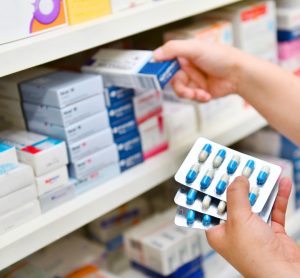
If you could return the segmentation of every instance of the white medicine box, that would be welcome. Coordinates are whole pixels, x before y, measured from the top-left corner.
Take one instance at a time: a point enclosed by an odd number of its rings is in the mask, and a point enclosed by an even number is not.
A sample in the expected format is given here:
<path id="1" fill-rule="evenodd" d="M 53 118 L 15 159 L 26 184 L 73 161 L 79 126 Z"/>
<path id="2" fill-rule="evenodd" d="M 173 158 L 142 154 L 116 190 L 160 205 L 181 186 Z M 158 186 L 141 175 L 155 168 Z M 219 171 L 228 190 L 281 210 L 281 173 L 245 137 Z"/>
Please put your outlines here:
<path id="1" fill-rule="evenodd" d="M 0 17 L 0 44 L 6 43 L 31 36 L 31 35 L 62 26 L 66 24 L 66 18 L 64 1 L 60 0 L 1 0 Z"/>

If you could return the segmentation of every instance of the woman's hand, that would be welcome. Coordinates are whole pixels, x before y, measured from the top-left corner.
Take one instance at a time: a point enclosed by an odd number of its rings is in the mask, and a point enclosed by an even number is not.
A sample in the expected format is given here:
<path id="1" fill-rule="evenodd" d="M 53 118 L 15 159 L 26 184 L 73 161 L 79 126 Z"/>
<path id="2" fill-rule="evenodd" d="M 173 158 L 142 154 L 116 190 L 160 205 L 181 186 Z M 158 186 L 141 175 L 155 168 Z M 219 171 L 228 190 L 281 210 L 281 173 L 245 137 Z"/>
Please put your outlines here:
<path id="1" fill-rule="evenodd" d="M 257 278 L 262 277 L 287 277 L 291 278 L 296 277 L 300 277 L 300 250 L 294 241 L 289 238 L 285 232 L 285 215 L 289 197 L 291 190 L 291 181 L 287 178 L 280 180 L 279 191 L 272 212 L 272 225 L 270 226 L 264 222 L 261 218 L 252 212 L 248 198 L 249 188 L 249 183 L 247 179 L 243 177 L 238 177 L 229 187 L 227 191 L 227 211 L 228 219 L 226 223 L 215 227 L 207 231 L 206 233 L 209 244 L 240 272 L 246 277 L 253 277 Z"/>
<path id="2" fill-rule="evenodd" d="M 195 39 L 189 40 L 181 40 L 168 42 L 154 52 L 154 58 L 159 61 L 177 58 L 181 65 L 181 70 L 177 73 L 172 81 L 173 88 L 179 96 L 200 101 L 205 102 L 211 99 L 227 95 L 238 91 L 239 81 L 239 61 L 248 57 L 244 53 L 232 47 L 221 45 L 208 43 Z"/>

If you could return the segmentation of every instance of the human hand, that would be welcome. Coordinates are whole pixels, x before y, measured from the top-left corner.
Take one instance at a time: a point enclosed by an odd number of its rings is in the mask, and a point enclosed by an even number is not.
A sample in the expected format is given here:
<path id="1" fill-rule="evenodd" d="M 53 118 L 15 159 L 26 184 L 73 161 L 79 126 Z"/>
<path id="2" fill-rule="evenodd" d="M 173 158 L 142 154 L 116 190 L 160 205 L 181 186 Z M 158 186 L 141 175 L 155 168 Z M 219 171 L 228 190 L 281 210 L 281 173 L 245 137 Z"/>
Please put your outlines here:
<path id="1" fill-rule="evenodd" d="M 171 83 L 175 91 L 179 96 L 204 102 L 214 98 L 225 96 L 232 93 L 237 93 L 240 79 L 239 61 L 246 59 L 247 55 L 235 48 L 223 45 L 204 42 L 198 39 L 192 39 L 188 40 L 176 40 L 168 42 L 164 45 L 154 51 L 154 58 L 159 61 L 168 60 L 178 58 L 182 69 L 176 74 Z"/>
<path id="2" fill-rule="evenodd" d="M 228 187 L 227 194 L 227 212 L 228 218 L 226 223 L 217 226 L 207 231 L 206 234 L 209 244 L 244 276 L 257 278 L 262 277 L 300 277 L 300 250 L 294 241 L 287 236 L 285 232 L 285 215 L 289 197 L 291 190 L 291 182 L 288 178 L 284 178 L 280 181 L 278 194 L 272 212 L 272 223 L 271 227 L 267 224 L 258 216 L 252 212 L 248 198 L 249 188 L 249 183 L 247 179 L 243 177 L 239 177 Z"/>

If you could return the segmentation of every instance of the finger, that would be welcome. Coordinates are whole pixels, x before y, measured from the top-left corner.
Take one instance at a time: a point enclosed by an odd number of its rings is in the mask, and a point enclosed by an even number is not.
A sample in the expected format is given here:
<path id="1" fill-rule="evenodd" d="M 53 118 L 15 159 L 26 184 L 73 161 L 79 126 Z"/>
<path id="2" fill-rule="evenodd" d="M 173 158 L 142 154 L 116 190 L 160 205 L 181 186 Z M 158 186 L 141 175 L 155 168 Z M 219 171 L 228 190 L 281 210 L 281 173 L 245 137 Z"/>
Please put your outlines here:
<path id="1" fill-rule="evenodd" d="M 242 176 L 241 177 L 237 177 L 228 188 L 227 191 L 227 207 L 228 221 L 239 219 L 246 219 L 252 215 L 250 203 L 248 198 L 249 190 L 249 180 Z"/>
<path id="2" fill-rule="evenodd" d="M 194 81 L 198 86 L 200 88 L 204 90 L 207 90 L 207 81 L 205 75 L 194 66 L 191 64 L 183 66 L 182 65 L 182 70 L 188 75 L 190 79 Z"/>
<path id="3" fill-rule="evenodd" d="M 292 183 L 290 179 L 288 178 L 282 178 L 279 183 L 279 188 L 277 196 L 273 207 L 272 214 L 272 222 L 278 224 L 284 228 L 285 224 L 285 217 L 287 209 L 288 204 L 288 200 L 291 192 L 292 187 Z"/>
<path id="4" fill-rule="evenodd" d="M 219 253 L 223 253 L 220 251 L 226 248 L 225 243 L 225 225 L 227 224 L 220 224 L 208 230 L 206 230 L 206 234 L 207 240 L 210 246 Z"/>
<path id="5" fill-rule="evenodd" d="M 194 39 L 190 39 L 192 40 L 173 40 L 168 42 L 154 51 L 153 55 L 155 60 L 160 61 L 173 59 L 178 57 L 182 57 L 190 59 L 197 58 L 201 55 L 201 44 L 200 42 Z"/>
<path id="6" fill-rule="evenodd" d="M 200 102 L 207 102 L 211 100 L 212 98 L 212 97 L 209 93 L 204 90 L 200 89 L 195 89 L 195 100 L 199 101 Z"/>

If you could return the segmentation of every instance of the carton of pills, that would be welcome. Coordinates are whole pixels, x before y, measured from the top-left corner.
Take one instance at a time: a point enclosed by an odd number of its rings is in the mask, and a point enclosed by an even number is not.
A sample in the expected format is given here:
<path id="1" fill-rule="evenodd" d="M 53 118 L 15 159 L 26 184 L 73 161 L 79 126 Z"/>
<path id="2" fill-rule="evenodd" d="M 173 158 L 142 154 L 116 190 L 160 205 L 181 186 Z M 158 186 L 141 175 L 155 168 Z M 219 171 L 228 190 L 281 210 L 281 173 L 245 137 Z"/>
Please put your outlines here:
<path id="1" fill-rule="evenodd" d="M 9 163 L 16 164 L 18 163 L 17 154 L 15 147 L 13 146 L 8 145 L 4 143 L 0 143 L 0 164 L 7 164 Z"/>
<path id="2" fill-rule="evenodd" d="M 135 50 L 111 49 L 101 49 L 91 59 L 88 64 L 83 67 L 83 71 L 100 74 L 103 77 L 104 85 L 109 86 L 113 85 L 121 87 L 148 90 L 162 90 L 180 68 L 178 61 L 174 59 L 169 61 L 160 62 L 156 62 L 152 60 L 153 51 Z"/>
<path id="3" fill-rule="evenodd" d="M 230 183 L 238 176 L 244 176 L 248 179 L 250 184 L 249 201 L 253 212 L 257 214 L 267 222 L 277 195 L 277 182 L 281 173 L 281 167 L 233 150 L 210 141 L 204 138 L 199 138 L 196 142 L 178 171 L 175 176 L 175 180 L 182 185 L 175 198 L 175 202 L 179 207 L 175 222 L 181 226 L 191 226 L 197 228 L 208 228 L 221 222 L 219 221 L 227 219 L 226 208 L 226 190 Z"/>

